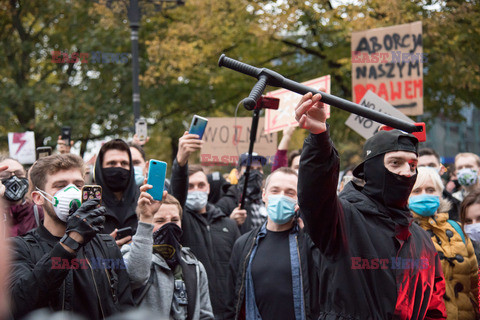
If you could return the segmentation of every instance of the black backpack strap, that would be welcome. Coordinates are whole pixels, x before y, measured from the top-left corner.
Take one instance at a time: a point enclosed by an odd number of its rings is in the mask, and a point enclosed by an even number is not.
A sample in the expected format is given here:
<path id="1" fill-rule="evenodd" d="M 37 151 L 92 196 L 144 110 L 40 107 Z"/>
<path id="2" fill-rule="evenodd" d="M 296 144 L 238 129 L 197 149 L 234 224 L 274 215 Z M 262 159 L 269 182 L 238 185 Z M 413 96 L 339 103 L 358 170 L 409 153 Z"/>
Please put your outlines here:
<path id="1" fill-rule="evenodd" d="M 132 294 L 135 305 L 138 307 L 143 300 L 146 294 L 150 288 L 153 283 L 154 275 L 155 272 L 154 265 L 152 262 L 150 272 L 150 276 L 146 284 L 143 286 L 136 289 L 132 290 Z"/>

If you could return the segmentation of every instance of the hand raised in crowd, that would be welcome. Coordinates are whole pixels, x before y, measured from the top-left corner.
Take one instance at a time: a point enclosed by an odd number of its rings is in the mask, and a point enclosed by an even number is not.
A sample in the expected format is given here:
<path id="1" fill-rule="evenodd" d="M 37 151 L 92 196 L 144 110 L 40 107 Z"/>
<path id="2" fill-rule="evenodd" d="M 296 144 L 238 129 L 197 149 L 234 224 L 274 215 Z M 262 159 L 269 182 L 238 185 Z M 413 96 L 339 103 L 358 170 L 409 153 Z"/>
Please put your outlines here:
<path id="1" fill-rule="evenodd" d="M 245 222 L 247 215 L 247 211 L 244 209 L 240 209 L 240 205 L 234 209 L 230 215 L 230 218 L 236 221 L 237 225 L 241 225 Z"/>
<path id="2" fill-rule="evenodd" d="M 318 134 L 327 131 L 326 123 L 327 113 L 324 103 L 320 101 L 322 95 L 318 94 L 313 95 L 309 92 L 310 93 L 305 94 L 295 108 L 295 118 L 299 123 L 301 127 L 308 130 L 313 134 Z"/>
<path id="3" fill-rule="evenodd" d="M 70 153 L 71 147 L 72 147 L 74 143 L 73 139 L 71 142 L 70 140 L 70 145 L 67 145 L 65 141 L 61 137 L 61 135 L 58 136 L 57 144 L 57 148 L 59 153 L 61 154 Z"/>
<path id="4" fill-rule="evenodd" d="M 5 187 L 0 180 L 0 197 L 3 197 L 5 191 Z M 0 172 L 2 172 L 8 169 L 8 166 L 4 165 L 6 166 L 1 166 L 0 168 Z"/>
<path id="5" fill-rule="evenodd" d="M 136 212 L 139 217 L 139 221 L 146 223 L 153 224 L 153 218 L 155 214 L 160 208 L 163 202 L 161 201 L 154 200 L 152 196 L 146 191 L 154 187 L 145 183 L 140 189 L 141 193 L 138 200 Z M 163 195 L 162 199 L 165 199 L 167 195 L 167 191 L 163 191 Z"/>
<path id="6" fill-rule="evenodd" d="M 71 238 L 79 243 L 88 243 L 95 235 L 103 230 L 105 219 L 104 217 L 106 210 L 103 206 L 96 208 L 100 201 L 99 199 L 90 199 L 84 203 L 68 217 L 65 233 L 69 235 Z M 76 209 L 73 206 L 72 211 Z"/>
<path id="7" fill-rule="evenodd" d="M 279 150 L 287 150 L 288 148 L 289 143 L 296 128 L 297 127 L 292 126 L 286 127 L 288 128 L 283 129 L 283 133 L 282 138 L 277 148 Z"/>
<path id="8" fill-rule="evenodd" d="M 189 158 L 192 153 L 196 151 L 201 150 L 204 142 L 200 140 L 198 135 L 189 133 L 186 130 L 183 136 L 179 140 L 179 145 L 177 155 L 177 160 L 178 164 L 182 167 L 187 163 Z"/>
<path id="9" fill-rule="evenodd" d="M 149 140 L 151 138 L 147 136 L 148 137 L 144 140 L 143 141 L 139 139 L 137 134 L 134 134 L 132 141 L 132 143 L 140 146 L 144 146 Z"/>

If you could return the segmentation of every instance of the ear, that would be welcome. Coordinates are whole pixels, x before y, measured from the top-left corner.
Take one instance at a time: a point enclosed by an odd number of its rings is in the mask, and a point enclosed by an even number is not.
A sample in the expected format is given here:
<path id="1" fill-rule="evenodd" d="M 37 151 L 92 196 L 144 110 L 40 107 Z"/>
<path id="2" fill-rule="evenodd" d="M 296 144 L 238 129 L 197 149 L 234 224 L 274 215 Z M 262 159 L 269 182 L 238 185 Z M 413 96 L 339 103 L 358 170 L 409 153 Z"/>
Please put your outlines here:
<path id="1" fill-rule="evenodd" d="M 207 182 L 208 189 L 207 194 L 210 194 L 210 184 Z"/>
<path id="2" fill-rule="evenodd" d="M 34 203 L 39 206 L 43 206 L 45 200 L 43 196 L 38 191 L 34 191 L 31 193 L 31 197 Z"/>

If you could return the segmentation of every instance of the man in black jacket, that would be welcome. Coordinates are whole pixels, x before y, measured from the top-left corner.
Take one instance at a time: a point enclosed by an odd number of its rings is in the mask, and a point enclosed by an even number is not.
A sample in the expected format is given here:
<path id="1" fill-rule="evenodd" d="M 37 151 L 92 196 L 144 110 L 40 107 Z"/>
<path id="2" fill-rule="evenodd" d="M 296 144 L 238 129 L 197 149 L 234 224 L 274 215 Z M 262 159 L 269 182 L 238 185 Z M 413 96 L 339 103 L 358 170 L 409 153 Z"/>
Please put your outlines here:
<path id="1" fill-rule="evenodd" d="M 106 209 L 106 217 L 104 233 L 112 233 L 112 236 L 116 236 L 115 229 L 119 229 L 127 227 L 131 227 L 135 233 L 138 221 L 135 211 L 139 195 L 139 190 L 136 184 L 134 171 L 130 149 L 126 142 L 120 139 L 114 139 L 104 144 L 99 151 L 95 166 L 94 177 L 96 183 L 102 187 L 102 202 Z M 130 235 L 116 242 L 121 245 L 132 239 Z"/>
<path id="2" fill-rule="evenodd" d="M 228 264 L 234 243 L 240 235 L 236 223 L 230 218 L 225 216 L 221 210 L 208 202 L 208 196 L 210 189 L 207 177 L 202 168 L 197 165 L 188 166 L 187 162 L 191 153 L 201 148 L 202 142 L 197 135 L 186 133 L 179 140 L 179 150 L 172 166 L 171 187 L 172 194 L 184 207 L 184 213 L 182 217 L 182 224 L 183 234 L 181 240 L 182 245 L 190 248 L 193 253 L 204 266 L 208 277 L 210 297 L 215 319 L 230 319 L 225 316 L 226 307 Z"/>
<path id="3" fill-rule="evenodd" d="M 262 198 L 263 168 L 267 161 L 265 157 L 259 155 L 253 152 L 252 155 L 251 169 L 249 176 L 245 198 L 245 209 L 240 209 L 240 204 L 243 191 L 243 187 L 245 182 L 245 173 L 248 163 L 248 153 L 244 153 L 240 156 L 238 164 L 239 178 L 238 184 L 229 186 L 225 195 L 219 199 L 215 205 L 223 211 L 229 217 L 237 222 L 241 234 L 248 232 L 260 226 L 265 222 L 267 214 Z"/>
<path id="4" fill-rule="evenodd" d="M 296 320 L 311 319 L 317 320 L 318 314 L 318 278 L 316 268 L 316 262 L 319 253 L 308 235 L 303 232 L 295 215 L 297 196 L 297 174 L 294 170 L 287 167 L 281 167 L 267 177 L 262 197 L 267 206 L 268 217 L 266 222 L 261 226 L 241 236 L 235 243 L 230 262 L 229 287 L 229 319 L 261 319 L 265 320 L 288 319 Z"/>
<path id="5" fill-rule="evenodd" d="M 365 187 L 359 187 L 350 182 L 338 197 L 336 193 L 339 168 L 339 158 L 327 131 L 325 107 L 320 101 L 321 96 L 307 93 L 296 107 L 296 118 L 302 128 L 309 130 L 310 134 L 305 140 L 299 168 L 299 203 L 306 230 L 321 252 L 319 271 L 321 288 L 319 301 L 321 310 L 320 319 L 445 319 L 446 313 L 443 297 L 445 293 L 445 282 L 438 255 L 428 234 L 414 222 L 407 206 L 408 198 L 416 179 L 417 151 L 418 140 L 412 135 L 396 130 L 379 132 L 366 142 L 364 148 L 364 161 L 354 169 L 354 175 L 365 180 Z"/>
<path id="6" fill-rule="evenodd" d="M 70 154 L 51 156 L 39 159 L 33 166 L 30 172 L 32 199 L 38 205 L 43 207 L 45 214 L 44 224 L 21 237 L 13 237 L 11 274 L 10 285 L 13 318 L 21 318 L 33 310 L 44 308 L 49 308 L 54 311 L 63 310 L 80 314 L 90 319 L 101 319 L 133 306 L 129 280 L 121 254 L 113 239 L 108 235 L 98 235 L 103 228 L 105 208 L 98 207 L 98 200 L 90 200 L 84 203 L 76 210 L 80 202 L 81 196 L 80 188 L 84 185 L 84 164 L 80 157 Z"/>

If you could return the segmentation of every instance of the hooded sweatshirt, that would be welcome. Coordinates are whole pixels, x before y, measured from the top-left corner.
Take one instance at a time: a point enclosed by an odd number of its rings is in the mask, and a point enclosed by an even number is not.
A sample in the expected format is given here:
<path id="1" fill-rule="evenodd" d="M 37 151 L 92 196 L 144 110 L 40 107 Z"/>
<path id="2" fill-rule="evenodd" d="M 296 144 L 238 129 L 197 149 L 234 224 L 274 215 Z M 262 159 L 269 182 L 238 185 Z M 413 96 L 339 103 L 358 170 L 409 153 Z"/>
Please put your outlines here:
<path id="1" fill-rule="evenodd" d="M 94 171 L 94 178 L 96 183 L 102 187 L 102 205 L 106 207 L 105 221 L 103 233 L 107 233 L 109 234 L 114 231 L 115 228 L 119 229 L 127 227 L 131 227 L 134 234 L 137 227 L 138 219 L 135 211 L 139 195 L 139 189 L 136 185 L 134 175 L 134 170 L 130 150 L 128 154 L 130 162 L 130 175 L 128 184 L 123 193 L 122 199 L 118 200 L 112 190 L 107 185 L 103 174 L 102 165 L 104 153 L 101 149 L 96 160 Z"/>

